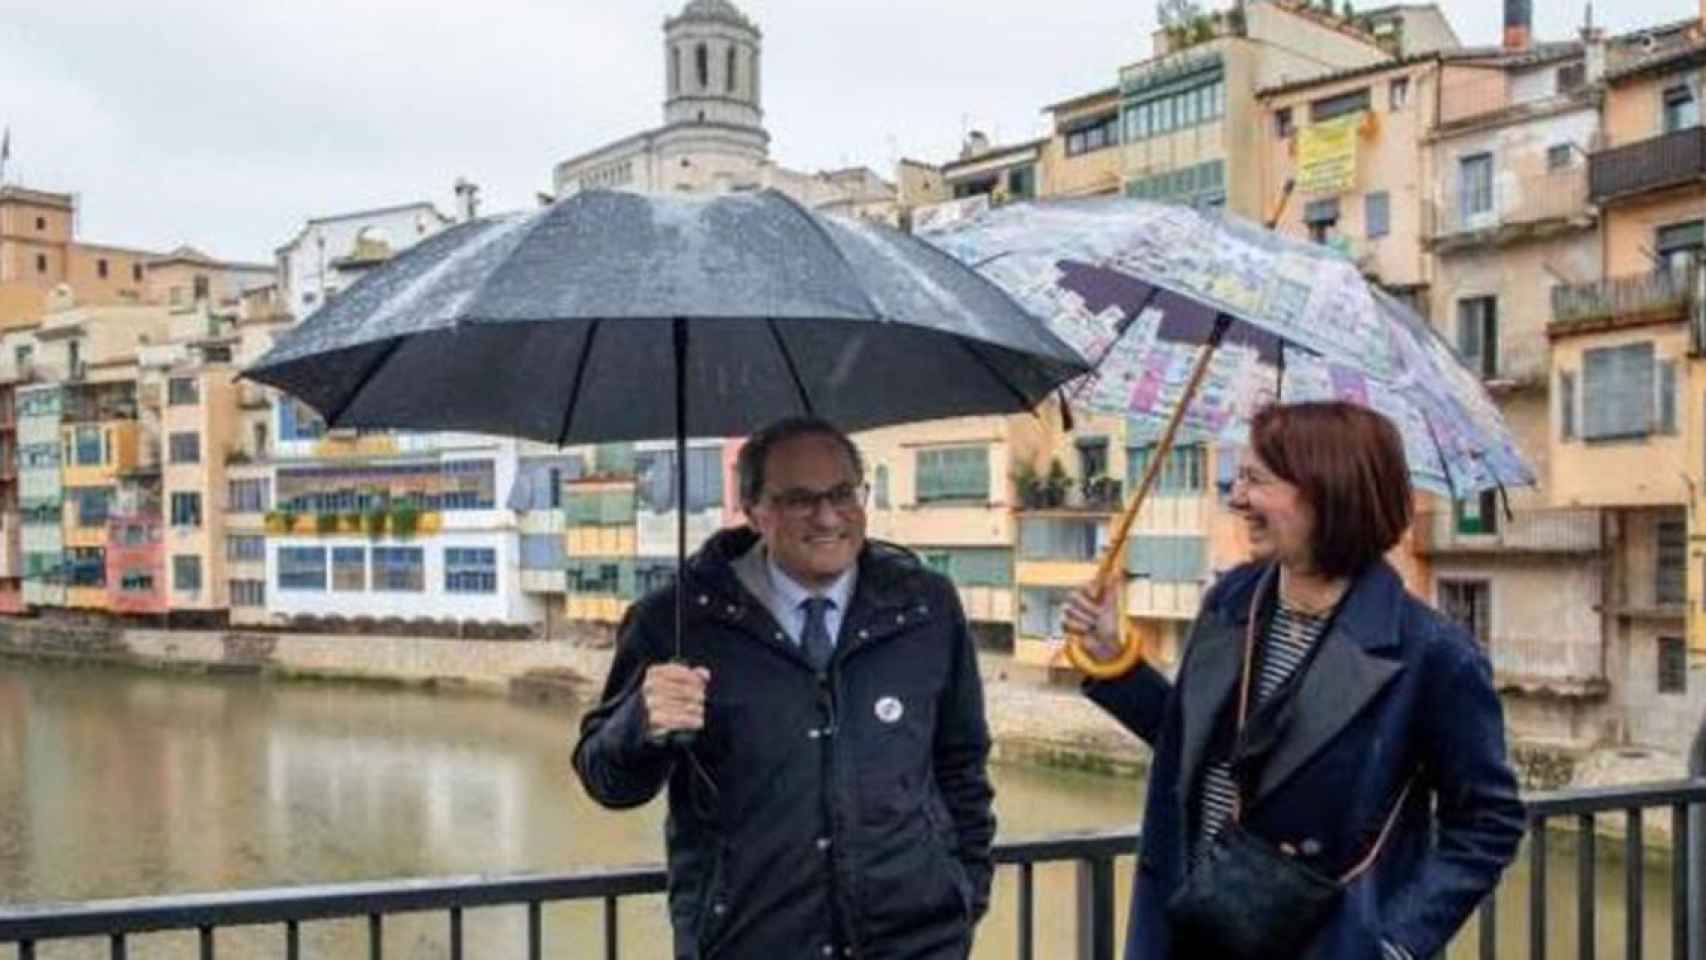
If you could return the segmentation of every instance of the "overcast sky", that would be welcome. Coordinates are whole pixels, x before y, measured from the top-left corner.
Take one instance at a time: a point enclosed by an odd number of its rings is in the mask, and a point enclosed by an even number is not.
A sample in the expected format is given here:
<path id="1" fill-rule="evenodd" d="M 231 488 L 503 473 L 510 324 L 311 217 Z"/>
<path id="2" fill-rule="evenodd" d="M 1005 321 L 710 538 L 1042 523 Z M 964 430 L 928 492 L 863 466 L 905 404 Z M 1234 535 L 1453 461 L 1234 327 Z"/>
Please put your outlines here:
<path id="1" fill-rule="evenodd" d="M 662 21 L 686 0 L 485 0 L 432 4 L 410 0 L 105 0 L 0 0 L 0 124 L 11 127 L 12 151 L 6 181 L 82 195 L 81 235 L 85 240 L 163 249 L 189 242 L 219 257 L 264 261 L 309 217 L 427 198 L 451 213 L 451 182 L 463 175 L 482 185 L 486 212 L 532 205 L 558 161 L 661 122 Z M 1116 82 L 1118 66 L 1148 56 L 1155 0 L 736 0 L 764 31 L 764 97 L 774 159 L 799 170 L 867 164 L 889 177 L 897 155 L 937 161 L 951 158 L 968 124 L 1010 141 L 1040 133 L 1042 105 Z M 1616 31 L 1686 18 L 1699 8 L 1690 0 L 1599 0 L 1595 19 Z M 1442 0 L 1465 44 L 1497 43 L 1502 5 L 1494 0 Z M 1537 37 L 1567 40 L 1583 22 L 1581 0 L 1535 0 Z"/>

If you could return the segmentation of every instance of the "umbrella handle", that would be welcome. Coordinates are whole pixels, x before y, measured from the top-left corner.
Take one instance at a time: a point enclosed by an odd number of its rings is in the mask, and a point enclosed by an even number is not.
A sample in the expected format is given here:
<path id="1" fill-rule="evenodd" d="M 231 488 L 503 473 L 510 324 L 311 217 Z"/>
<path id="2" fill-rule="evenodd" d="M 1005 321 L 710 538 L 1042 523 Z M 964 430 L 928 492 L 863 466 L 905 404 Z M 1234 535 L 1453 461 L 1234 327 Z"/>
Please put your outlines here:
<path id="1" fill-rule="evenodd" d="M 1203 380 L 1231 322 L 1227 315 L 1221 314 L 1201 351 L 1177 405 L 1170 416 L 1151 456 L 1137 490 L 1123 512 L 1102 557 L 1092 588 L 1099 599 L 1108 589 L 1121 590 L 1118 619 L 1122 626 L 1122 647 L 1118 656 L 1108 661 L 1098 660 L 1085 648 L 1083 635 L 1066 630 L 1065 656 L 1076 669 L 1095 680 L 1110 680 L 1125 676 L 1138 666 L 1142 659 L 1142 643 L 1124 628 L 1123 578 L 1120 574 L 1126 545 L 1139 512 L 1146 501 L 1173 446 L 1178 429 Z"/>

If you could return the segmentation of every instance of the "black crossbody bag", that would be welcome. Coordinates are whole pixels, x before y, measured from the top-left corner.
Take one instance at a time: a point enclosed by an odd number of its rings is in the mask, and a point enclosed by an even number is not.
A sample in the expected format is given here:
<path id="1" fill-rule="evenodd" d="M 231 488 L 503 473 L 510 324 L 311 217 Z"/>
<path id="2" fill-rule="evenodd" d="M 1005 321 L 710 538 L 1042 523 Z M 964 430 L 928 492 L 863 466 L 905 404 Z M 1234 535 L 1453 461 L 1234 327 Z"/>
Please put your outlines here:
<path id="1" fill-rule="evenodd" d="M 1297 956 L 1337 909 L 1345 887 L 1373 866 L 1401 812 L 1414 782 L 1406 783 L 1373 846 L 1357 864 L 1336 878 L 1322 873 L 1241 826 L 1242 788 L 1228 824 L 1195 864 L 1165 906 L 1175 934 L 1198 949 L 1211 948 L 1230 960 L 1264 960 Z M 1259 610 L 1266 580 L 1253 599 L 1248 623 L 1236 732 L 1241 737 L 1247 719 Z"/>

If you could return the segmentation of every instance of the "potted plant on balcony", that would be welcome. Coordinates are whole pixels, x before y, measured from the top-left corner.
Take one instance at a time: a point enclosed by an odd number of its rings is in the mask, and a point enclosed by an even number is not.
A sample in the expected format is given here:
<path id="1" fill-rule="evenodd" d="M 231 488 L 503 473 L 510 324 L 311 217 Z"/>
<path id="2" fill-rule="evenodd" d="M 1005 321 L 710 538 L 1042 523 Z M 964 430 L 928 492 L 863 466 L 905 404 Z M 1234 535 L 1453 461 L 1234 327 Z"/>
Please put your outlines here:
<path id="1" fill-rule="evenodd" d="M 321 512 L 316 515 L 315 526 L 316 533 L 323 535 L 330 535 L 338 532 L 340 521 L 337 514 L 329 512 Z"/>
<path id="2" fill-rule="evenodd" d="M 383 508 L 371 508 L 362 515 L 363 531 L 370 537 L 377 538 L 383 535 L 386 529 L 387 513 Z"/>
<path id="3" fill-rule="evenodd" d="M 1030 464 L 1022 463 L 1013 471 L 1012 478 L 1015 489 L 1015 494 L 1021 509 L 1032 510 L 1043 508 L 1045 499 L 1042 479 Z"/>
<path id="4" fill-rule="evenodd" d="M 1051 509 L 1057 509 L 1065 505 L 1072 483 L 1071 477 L 1058 457 L 1051 461 L 1047 476 L 1043 483 L 1045 505 Z"/>
<path id="5" fill-rule="evenodd" d="M 390 516 L 392 535 L 400 538 L 413 536 L 417 531 L 419 523 L 419 512 L 413 504 L 403 503 L 393 507 Z"/>

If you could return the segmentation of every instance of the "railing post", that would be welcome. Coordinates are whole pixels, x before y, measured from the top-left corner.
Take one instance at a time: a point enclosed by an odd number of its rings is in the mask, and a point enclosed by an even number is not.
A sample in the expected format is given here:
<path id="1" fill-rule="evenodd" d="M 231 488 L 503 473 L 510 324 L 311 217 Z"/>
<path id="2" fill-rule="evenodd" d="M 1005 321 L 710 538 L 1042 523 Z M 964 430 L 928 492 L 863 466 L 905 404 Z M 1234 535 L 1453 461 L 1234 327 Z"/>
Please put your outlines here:
<path id="1" fill-rule="evenodd" d="M 1681 853 L 1688 861 L 1688 960 L 1706 960 L 1706 804 L 1693 804 L 1689 811 L 1688 850 Z M 1689 775 L 1696 779 L 1706 778 L 1706 716 L 1703 716 L 1692 745 L 1689 761 Z"/>
<path id="2" fill-rule="evenodd" d="M 1078 861 L 1077 866 L 1076 896 L 1077 900 L 1077 960 L 1113 960 L 1115 954 L 1113 904 L 1114 897 L 1113 862 L 1112 858 L 1103 857 Z"/>

